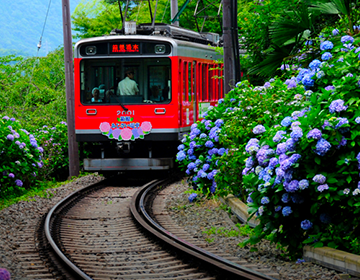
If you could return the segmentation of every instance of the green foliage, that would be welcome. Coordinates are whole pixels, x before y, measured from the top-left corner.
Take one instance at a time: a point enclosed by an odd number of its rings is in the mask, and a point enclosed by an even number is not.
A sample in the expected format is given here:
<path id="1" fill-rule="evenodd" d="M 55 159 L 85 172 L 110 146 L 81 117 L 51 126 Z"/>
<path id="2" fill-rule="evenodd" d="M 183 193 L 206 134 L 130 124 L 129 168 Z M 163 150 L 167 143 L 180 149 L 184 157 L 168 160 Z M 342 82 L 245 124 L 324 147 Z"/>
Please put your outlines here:
<path id="1" fill-rule="evenodd" d="M 48 54 L 48 56 L 39 58 L 27 58 L 11 56 L 0 57 L 0 112 L 19 119 L 26 130 L 32 131 L 44 125 L 53 126 L 66 118 L 66 110 L 65 81 L 64 64 L 63 49 L 59 49 Z"/>
<path id="2" fill-rule="evenodd" d="M 76 8 L 72 16 L 74 29 L 78 33 L 74 36 L 77 38 L 86 38 L 100 36 L 109 34 L 114 28 L 121 29 L 122 25 L 118 1 L 94 1 L 81 2 Z M 150 9 L 148 3 L 140 1 L 129 5 L 125 21 L 134 21 L 138 24 L 143 23 L 152 23 Z M 199 16 L 209 15 L 204 25 L 203 31 L 221 33 L 221 22 L 217 16 L 218 4 L 214 3 L 202 11 Z M 196 2 L 190 2 L 180 17 L 180 26 L 192 30 L 197 30 L 196 22 L 193 15 L 196 7 Z M 163 0 L 158 2 L 156 9 L 155 23 L 171 23 L 170 6 L 168 1 Z M 151 12 L 154 14 L 156 2 L 150 0 Z M 123 17 L 126 6 L 124 1 L 120 1 Z M 178 3 L 180 8 L 186 1 L 183 0 Z M 199 29 L 203 22 L 199 18 Z"/>

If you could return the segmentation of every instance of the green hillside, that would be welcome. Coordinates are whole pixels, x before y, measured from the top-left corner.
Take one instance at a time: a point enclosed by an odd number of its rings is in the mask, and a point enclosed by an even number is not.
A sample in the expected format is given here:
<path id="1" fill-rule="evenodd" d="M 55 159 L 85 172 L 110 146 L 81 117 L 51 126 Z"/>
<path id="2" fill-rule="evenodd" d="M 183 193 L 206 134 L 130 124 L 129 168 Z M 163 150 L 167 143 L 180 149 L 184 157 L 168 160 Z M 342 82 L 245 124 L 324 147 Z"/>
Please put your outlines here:
<path id="1" fill-rule="evenodd" d="M 0 19 L 0 34 L 1 38 L 0 45 L 0 56 L 11 54 L 20 54 L 28 56 L 35 56 L 37 53 L 37 47 L 42 31 L 49 3 L 49 0 L 34 0 L 30 1 L 20 0 L 1 0 L 2 12 Z M 42 39 L 42 46 L 39 52 L 39 56 L 43 56 L 63 44 L 62 17 L 62 0 L 51 1 L 48 17 Z M 70 0 L 70 8 L 72 13 L 77 5 L 81 0 Z"/>

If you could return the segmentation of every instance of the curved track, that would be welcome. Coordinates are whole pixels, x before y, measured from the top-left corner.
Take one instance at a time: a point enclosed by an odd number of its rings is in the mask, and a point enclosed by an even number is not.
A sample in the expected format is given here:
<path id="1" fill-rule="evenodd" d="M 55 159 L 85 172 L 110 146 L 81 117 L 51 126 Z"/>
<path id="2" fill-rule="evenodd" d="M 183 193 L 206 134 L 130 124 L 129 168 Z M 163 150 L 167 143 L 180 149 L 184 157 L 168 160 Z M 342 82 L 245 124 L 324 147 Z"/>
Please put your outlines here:
<path id="1" fill-rule="evenodd" d="M 237 264 L 229 260 L 218 256 L 219 252 L 208 252 L 201 248 L 185 241 L 187 235 L 173 224 L 164 209 L 164 197 L 167 191 L 162 188 L 170 182 L 154 180 L 140 189 L 133 186 L 118 187 L 113 185 L 106 185 L 102 182 L 85 188 L 58 203 L 48 214 L 45 221 L 45 234 L 51 247 L 55 253 L 48 254 L 48 259 L 52 260 L 53 271 L 64 279 L 272 279 L 270 270 L 257 271 L 250 269 L 253 265 L 242 262 Z"/>

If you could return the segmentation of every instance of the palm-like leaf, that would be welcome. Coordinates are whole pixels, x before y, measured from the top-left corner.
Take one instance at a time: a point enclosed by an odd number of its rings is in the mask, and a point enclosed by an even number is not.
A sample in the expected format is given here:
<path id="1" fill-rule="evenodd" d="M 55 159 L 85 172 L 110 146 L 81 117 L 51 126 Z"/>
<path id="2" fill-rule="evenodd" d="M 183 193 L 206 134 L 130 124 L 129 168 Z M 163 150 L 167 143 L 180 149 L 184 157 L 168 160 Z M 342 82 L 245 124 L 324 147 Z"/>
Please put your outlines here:
<path id="1" fill-rule="evenodd" d="M 264 77 L 272 75 L 279 67 L 285 58 L 289 56 L 291 52 L 291 48 L 280 47 L 276 45 L 273 45 L 273 51 L 267 55 L 265 60 L 253 67 L 248 70 L 248 74 L 256 74 Z"/>

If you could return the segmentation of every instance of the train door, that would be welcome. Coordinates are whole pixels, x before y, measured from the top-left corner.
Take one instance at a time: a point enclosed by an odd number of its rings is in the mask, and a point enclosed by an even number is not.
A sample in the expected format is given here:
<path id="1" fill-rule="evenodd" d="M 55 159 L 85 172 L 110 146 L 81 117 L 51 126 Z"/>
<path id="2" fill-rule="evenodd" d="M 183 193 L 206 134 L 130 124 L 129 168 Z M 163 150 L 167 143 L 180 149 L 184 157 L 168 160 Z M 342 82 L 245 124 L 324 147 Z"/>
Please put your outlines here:
<path id="1" fill-rule="evenodd" d="M 194 114 L 195 110 L 195 100 L 196 100 L 194 92 L 194 83 L 193 79 L 194 75 L 193 65 L 194 65 L 192 61 L 180 61 L 180 77 L 179 86 L 181 102 L 180 101 L 181 123 L 181 127 L 185 128 L 190 126 L 196 118 Z"/>

